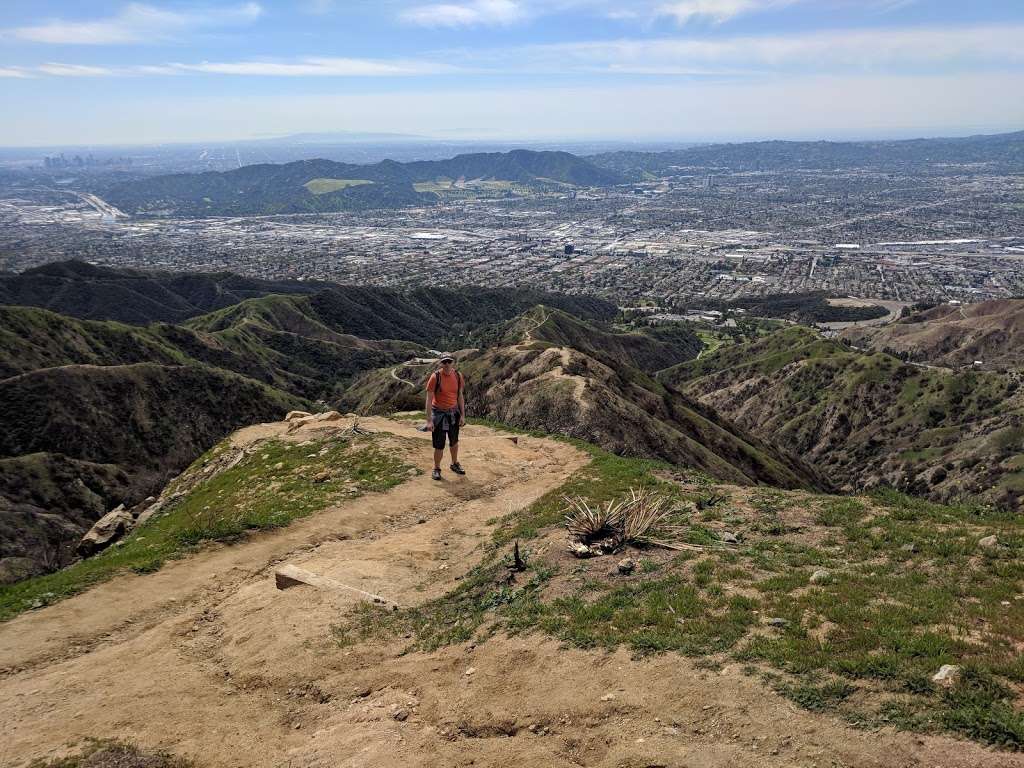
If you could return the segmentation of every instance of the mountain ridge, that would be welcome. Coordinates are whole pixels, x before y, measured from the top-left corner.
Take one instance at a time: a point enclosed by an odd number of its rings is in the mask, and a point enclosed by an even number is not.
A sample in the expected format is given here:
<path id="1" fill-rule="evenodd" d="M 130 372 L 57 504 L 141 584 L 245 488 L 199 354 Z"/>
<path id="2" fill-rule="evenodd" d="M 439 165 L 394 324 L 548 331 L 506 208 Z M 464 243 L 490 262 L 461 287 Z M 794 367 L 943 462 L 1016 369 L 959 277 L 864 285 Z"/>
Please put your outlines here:
<path id="1" fill-rule="evenodd" d="M 494 180 L 530 184 L 550 182 L 587 186 L 606 186 L 626 181 L 617 171 L 599 167 L 569 152 L 519 150 L 502 153 L 462 154 L 447 160 L 400 162 L 388 160 L 362 165 L 320 159 L 300 160 L 282 164 L 256 164 L 222 172 L 168 174 L 115 184 L 104 194 L 108 201 L 123 211 L 134 214 L 151 214 L 171 210 L 182 215 L 203 216 L 304 213 L 427 205 L 437 201 L 435 193 L 417 191 L 413 184 L 448 179 Z M 317 186 L 309 186 L 314 182 L 328 182 Z"/>
<path id="2" fill-rule="evenodd" d="M 661 373 L 659 378 L 704 403 L 761 438 L 784 443 L 847 491 L 885 486 L 943 501 L 969 497 L 1017 509 L 1024 494 L 1024 400 L 1015 376 L 974 370 L 959 371 L 908 364 L 883 352 L 861 352 L 803 327 L 787 328 L 757 340 L 720 349 Z"/>

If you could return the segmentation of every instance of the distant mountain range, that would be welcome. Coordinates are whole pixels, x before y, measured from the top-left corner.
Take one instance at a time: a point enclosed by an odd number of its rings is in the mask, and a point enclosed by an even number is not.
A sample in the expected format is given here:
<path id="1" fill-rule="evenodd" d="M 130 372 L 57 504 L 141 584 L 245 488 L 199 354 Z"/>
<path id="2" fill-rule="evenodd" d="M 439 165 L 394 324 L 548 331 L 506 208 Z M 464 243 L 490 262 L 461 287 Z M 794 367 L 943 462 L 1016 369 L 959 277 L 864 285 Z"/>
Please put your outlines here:
<path id="1" fill-rule="evenodd" d="M 637 178 L 645 174 L 660 176 L 678 171 L 758 171 L 871 169 L 882 172 L 925 171 L 952 165 L 976 165 L 990 168 L 998 166 L 1003 172 L 1024 170 L 1024 131 L 1011 133 L 957 138 L 941 138 L 892 141 L 839 142 L 819 141 L 772 141 L 706 145 L 662 152 L 617 151 L 595 155 L 586 158 L 599 167 Z"/>
<path id="2" fill-rule="evenodd" d="M 190 216 L 259 215 L 387 208 L 429 204 L 438 200 L 435 192 L 418 190 L 414 185 L 459 180 L 493 181 L 526 184 L 560 184 L 597 186 L 621 183 L 625 179 L 615 171 L 597 167 L 589 161 L 566 152 L 515 150 L 505 153 L 462 154 L 448 160 L 400 163 L 390 160 L 364 166 L 323 160 L 306 160 L 277 165 L 271 164 L 249 165 L 232 171 L 165 175 L 119 183 L 105 193 L 106 199 L 125 212 L 136 214 L 167 212 Z"/>
<path id="3" fill-rule="evenodd" d="M 1004 173 L 1024 171 L 1024 131 L 990 136 L 862 142 L 834 142 L 778 141 L 702 145 L 660 152 L 614 151 L 583 157 L 566 152 L 525 150 L 461 154 L 449 159 L 402 162 L 387 160 L 371 164 L 354 164 L 315 159 L 277 164 L 256 164 L 222 172 L 168 174 L 124 181 L 102 190 L 104 198 L 122 210 L 135 215 L 234 216 L 324 212 L 436 204 L 442 189 L 450 189 L 453 182 L 489 183 L 492 195 L 500 184 L 548 187 L 555 185 L 599 187 L 679 174 L 687 175 L 720 172 L 777 172 L 807 170 L 868 170 L 885 173 L 948 173 L 952 167 L 964 172 L 997 170 Z M 311 145 L 326 137 L 313 134 L 308 138 Z"/>

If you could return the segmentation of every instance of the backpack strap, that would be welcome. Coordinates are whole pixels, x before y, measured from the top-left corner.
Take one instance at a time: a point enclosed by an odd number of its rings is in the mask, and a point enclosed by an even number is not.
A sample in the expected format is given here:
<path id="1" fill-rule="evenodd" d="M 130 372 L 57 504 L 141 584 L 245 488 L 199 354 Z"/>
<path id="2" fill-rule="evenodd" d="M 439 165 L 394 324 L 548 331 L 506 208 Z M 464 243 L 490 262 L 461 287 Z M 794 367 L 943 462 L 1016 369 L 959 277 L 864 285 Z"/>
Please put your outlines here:
<path id="1" fill-rule="evenodd" d="M 441 391 L 442 385 L 442 370 L 438 369 L 433 373 L 434 383 L 434 388 L 431 390 L 435 397 Z M 464 379 L 461 373 L 457 369 L 454 372 L 457 378 L 457 395 L 463 391 Z"/>

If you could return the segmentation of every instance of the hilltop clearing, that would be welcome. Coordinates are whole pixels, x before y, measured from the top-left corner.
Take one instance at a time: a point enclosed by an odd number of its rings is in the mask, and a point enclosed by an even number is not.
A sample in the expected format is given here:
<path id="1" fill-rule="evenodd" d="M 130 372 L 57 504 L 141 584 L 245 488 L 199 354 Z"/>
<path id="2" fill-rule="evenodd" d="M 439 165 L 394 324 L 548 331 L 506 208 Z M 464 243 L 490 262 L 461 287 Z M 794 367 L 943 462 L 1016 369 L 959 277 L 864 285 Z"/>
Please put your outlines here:
<path id="1" fill-rule="evenodd" d="M 803 327 L 780 330 L 762 339 L 726 347 L 666 371 L 658 377 L 666 384 L 675 386 L 761 438 L 789 448 L 835 482 L 850 489 L 887 485 L 936 499 L 983 498 L 1016 508 L 1024 487 L 1024 407 L 1016 375 L 943 369 L 907 364 L 885 353 L 861 353 Z"/>
<path id="2" fill-rule="evenodd" d="M 1020 522 L 886 496 L 859 500 L 722 485 L 673 473 L 663 464 L 617 457 L 583 446 L 471 425 L 465 430 L 467 477 L 430 482 L 428 438 L 406 422 L 360 419 L 366 441 L 399 463 L 374 475 L 400 482 L 387 491 L 330 498 L 290 525 L 200 547 L 150 573 L 117 575 L 77 596 L 0 623 L 0 706 L 5 713 L 4 760 L 17 767 L 78 751 L 85 738 L 121 738 L 146 754 L 167 750 L 203 768 L 293 766 L 622 765 L 783 766 L 838 763 L 854 768 L 906 766 L 1005 768 L 1024 765 L 1021 756 L 966 741 L 964 736 L 1011 750 L 1020 746 L 1019 667 L 1012 662 L 1021 624 Z M 168 488 L 169 508 L 133 533 L 125 546 L 141 550 L 162 527 L 210 504 L 201 520 L 209 530 L 236 519 L 234 505 L 215 501 L 234 471 L 282 443 L 321 458 L 317 445 L 350 441 L 351 421 L 264 424 L 240 431 Z M 593 504 L 620 496 L 641 483 L 669 496 L 690 551 L 627 547 L 619 556 L 580 561 L 567 554 L 560 494 L 584 494 Z M 273 571 L 285 562 L 398 602 L 395 613 L 359 601 L 352 591 L 304 587 L 276 590 Z M 268 460 L 253 464 L 237 491 L 280 480 Z M 961 678 L 946 690 L 929 681 L 938 664 L 962 664 Z M 504 567 L 514 537 L 520 540 L 527 570 L 518 574 Z M 295 492 L 317 493 L 317 483 L 295 464 Z M 350 472 L 349 452 L 328 461 L 337 478 Z M 621 574 L 614 564 L 623 555 L 638 561 L 634 570 Z M 251 457 L 232 467 L 219 462 L 233 450 Z M 976 542 L 991 534 L 999 543 L 987 549 Z M 726 530 L 740 543 L 724 545 Z"/>
<path id="3" fill-rule="evenodd" d="M 1005 299 L 966 305 L 940 305 L 914 314 L 897 323 L 877 328 L 854 328 L 844 331 L 842 337 L 856 346 L 889 352 L 907 360 L 954 368 L 968 366 L 979 360 L 985 370 L 1021 367 L 1024 362 L 1024 299 Z"/>

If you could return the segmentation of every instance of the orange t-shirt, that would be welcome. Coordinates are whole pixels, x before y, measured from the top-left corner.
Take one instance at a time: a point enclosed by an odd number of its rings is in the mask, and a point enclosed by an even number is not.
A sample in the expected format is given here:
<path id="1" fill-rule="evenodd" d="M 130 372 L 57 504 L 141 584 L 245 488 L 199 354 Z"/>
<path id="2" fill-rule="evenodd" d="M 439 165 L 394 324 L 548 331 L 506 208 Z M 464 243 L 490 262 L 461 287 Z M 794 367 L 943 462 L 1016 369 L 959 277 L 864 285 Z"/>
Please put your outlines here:
<path id="1" fill-rule="evenodd" d="M 434 392 L 433 407 L 439 410 L 450 410 L 458 406 L 459 375 L 453 369 L 451 373 L 446 373 L 442 370 L 431 374 L 427 384 L 427 391 Z M 435 391 L 435 381 L 439 373 L 441 377 L 440 391 Z"/>

